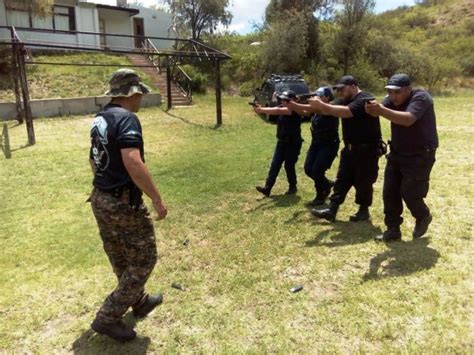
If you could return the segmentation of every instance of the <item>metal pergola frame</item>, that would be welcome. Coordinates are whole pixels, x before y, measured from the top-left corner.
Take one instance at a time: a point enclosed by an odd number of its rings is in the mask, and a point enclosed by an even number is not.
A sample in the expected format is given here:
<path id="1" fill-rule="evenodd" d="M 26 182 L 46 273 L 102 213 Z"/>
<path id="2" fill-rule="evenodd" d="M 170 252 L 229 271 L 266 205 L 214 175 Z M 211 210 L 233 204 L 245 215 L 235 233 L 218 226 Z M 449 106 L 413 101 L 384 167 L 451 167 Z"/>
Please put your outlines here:
<path id="1" fill-rule="evenodd" d="M 26 64 L 51 64 L 49 63 L 33 62 L 24 60 L 28 50 L 37 49 L 73 51 L 84 51 L 119 54 L 143 54 L 159 60 L 153 66 L 159 69 L 166 66 L 168 95 L 168 109 L 172 108 L 171 89 L 171 68 L 183 64 L 192 64 L 205 61 L 214 63 L 215 73 L 216 108 L 216 122 L 218 126 L 222 125 L 222 110 L 221 89 L 220 62 L 231 58 L 230 56 L 194 39 L 138 36 L 121 34 L 79 31 L 64 31 L 7 26 L 0 26 L 0 29 L 7 29 L 10 33 L 10 38 L 0 38 L 0 46 L 12 47 L 12 75 L 16 100 L 17 120 L 21 123 L 26 122 L 28 137 L 28 143 L 31 145 L 35 144 L 35 138 L 26 71 Z M 61 43 L 41 40 L 33 40 L 23 41 L 18 34 L 18 31 L 37 33 L 48 33 L 61 34 L 117 37 L 139 39 L 143 48 L 120 47 L 110 48 L 93 45 Z M 172 43 L 171 48 L 158 49 L 150 40 L 158 40 Z M 102 66 L 117 66 L 106 64 Z M 69 63 L 63 65 L 74 65 Z"/>

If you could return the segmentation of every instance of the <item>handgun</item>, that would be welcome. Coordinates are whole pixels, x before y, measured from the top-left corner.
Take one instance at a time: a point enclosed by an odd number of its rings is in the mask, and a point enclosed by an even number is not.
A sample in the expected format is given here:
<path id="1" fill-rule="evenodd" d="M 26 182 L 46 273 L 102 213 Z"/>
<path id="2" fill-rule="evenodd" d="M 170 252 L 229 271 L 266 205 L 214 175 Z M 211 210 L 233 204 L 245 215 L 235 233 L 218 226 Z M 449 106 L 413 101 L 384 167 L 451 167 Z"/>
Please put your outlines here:
<path id="1" fill-rule="evenodd" d="M 362 101 L 364 104 L 364 105 L 370 102 L 371 101 L 375 100 L 375 99 L 374 97 L 371 97 L 367 98 L 363 98 Z"/>
<path id="2" fill-rule="evenodd" d="M 318 96 L 317 92 L 314 92 L 310 93 L 302 94 L 295 96 L 298 98 L 296 99 L 302 100 L 306 100 L 311 97 Z"/>
<path id="3" fill-rule="evenodd" d="M 254 107 L 258 106 L 257 105 L 257 103 L 253 102 L 248 102 L 248 104 Z"/>

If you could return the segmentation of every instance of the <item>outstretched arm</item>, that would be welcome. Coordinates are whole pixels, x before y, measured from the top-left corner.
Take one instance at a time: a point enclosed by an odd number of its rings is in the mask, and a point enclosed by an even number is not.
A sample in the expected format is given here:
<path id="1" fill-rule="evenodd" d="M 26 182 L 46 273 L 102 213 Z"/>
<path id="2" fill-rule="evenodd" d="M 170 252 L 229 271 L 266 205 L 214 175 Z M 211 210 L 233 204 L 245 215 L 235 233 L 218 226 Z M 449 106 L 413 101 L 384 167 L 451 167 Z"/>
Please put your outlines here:
<path id="1" fill-rule="evenodd" d="M 403 126 L 408 127 L 412 125 L 416 122 L 416 117 L 412 113 L 403 111 L 396 111 L 388 108 L 383 105 L 376 102 L 377 101 L 373 101 L 365 105 L 365 111 L 372 116 L 382 116 L 390 121 L 395 124 Z"/>
<path id="2" fill-rule="evenodd" d="M 258 114 L 280 115 L 291 115 L 292 111 L 287 107 L 282 106 L 274 107 L 262 107 L 258 105 L 254 107 L 254 111 Z"/>

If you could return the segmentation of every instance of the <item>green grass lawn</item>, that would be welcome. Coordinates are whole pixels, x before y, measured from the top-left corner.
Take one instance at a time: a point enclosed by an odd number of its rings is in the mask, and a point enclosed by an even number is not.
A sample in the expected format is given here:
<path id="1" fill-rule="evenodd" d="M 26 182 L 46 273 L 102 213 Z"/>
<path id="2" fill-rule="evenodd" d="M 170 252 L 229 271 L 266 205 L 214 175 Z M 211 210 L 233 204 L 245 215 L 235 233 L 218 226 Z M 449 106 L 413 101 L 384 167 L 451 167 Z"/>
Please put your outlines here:
<path id="1" fill-rule="evenodd" d="M 380 162 L 379 178 L 376 184 L 371 223 L 348 223 L 348 216 L 356 210 L 352 190 L 334 225 L 314 219 L 304 204 L 314 198 L 312 183 L 303 173 L 303 161 L 310 139 L 308 123 L 303 126 L 305 141 L 298 166 L 299 191 L 297 196 L 284 196 L 287 186 L 283 170 L 271 198 L 261 198 L 253 186 L 264 181 L 275 144 L 275 126 L 264 122 L 250 111 L 245 98 L 223 97 L 223 126 L 215 130 L 214 96 L 196 97 L 196 106 L 164 112 L 160 109 L 144 109 L 140 114 L 144 131 L 147 162 L 169 208 L 168 219 L 155 223 L 160 260 L 148 283 L 148 290 L 164 292 L 165 302 L 150 317 L 136 324 L 138 339 L 124 345 L 90 332 L 89 325 L 102 301 L 115 285 L 115 278 L 102 247 L 90 206 L 85 202 L 91 189 L 91 173 L 88 161 L 90 116 L 35 120 L 36 146 L 26 147 L 26 128 L 9 122 L 13 159 L 0 158 L 0 217 L 1 221 L 0 294 L 0 351 L 45 353 L 61 352 L 88 353 L 201 352 L 233 353 L 292 352 L 472 353 L 474 344 L 473 259 L 474 173 L 473 162 L 474 105 L 471 96 L 435 98 L 440 144 L 427 201 L 435 218 L 426 237 L 413 242 L 410 235 L 415 222 L 406 210 L 402 241 L 390 245 L 374 243 L 373 237 L 383 229 L 382 189 L 384 158 Z M 288 289 L 297 284 L 305 285 L 301 292 L 293 294 Z M 187 287 L 184 292 L 169 287 L 174 281 Z M 389 137 L 389 125 L 383 120 L 384 138 Z M 335 177 L 337 159 L 328 176 Z"/>

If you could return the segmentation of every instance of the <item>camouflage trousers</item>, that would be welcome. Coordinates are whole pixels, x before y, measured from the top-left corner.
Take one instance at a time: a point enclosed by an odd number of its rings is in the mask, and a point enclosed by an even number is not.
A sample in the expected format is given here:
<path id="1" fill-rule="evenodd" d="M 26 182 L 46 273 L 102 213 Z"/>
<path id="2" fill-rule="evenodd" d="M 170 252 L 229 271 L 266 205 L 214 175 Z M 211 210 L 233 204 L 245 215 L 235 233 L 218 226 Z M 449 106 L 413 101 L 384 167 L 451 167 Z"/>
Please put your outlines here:
<path id="1" fill-rule="evenodd" d="M 145 205 L 143 203 L 137 210 L 128 205 L 128 194 L 124 193 L 123 198 L 118 198 L 107 192 L 94 188 L 91 197 L 92 209 L 98 225 L 104 249 L 108 257 L 118 281 L 118 285 L 106 299 L 95 317 L 102 323 L 109 324 L 119 321 L 128 309 L 141 303 L 145 298 L 144 286 L 157 261 L 157 252 L 153 222 Z"/>

